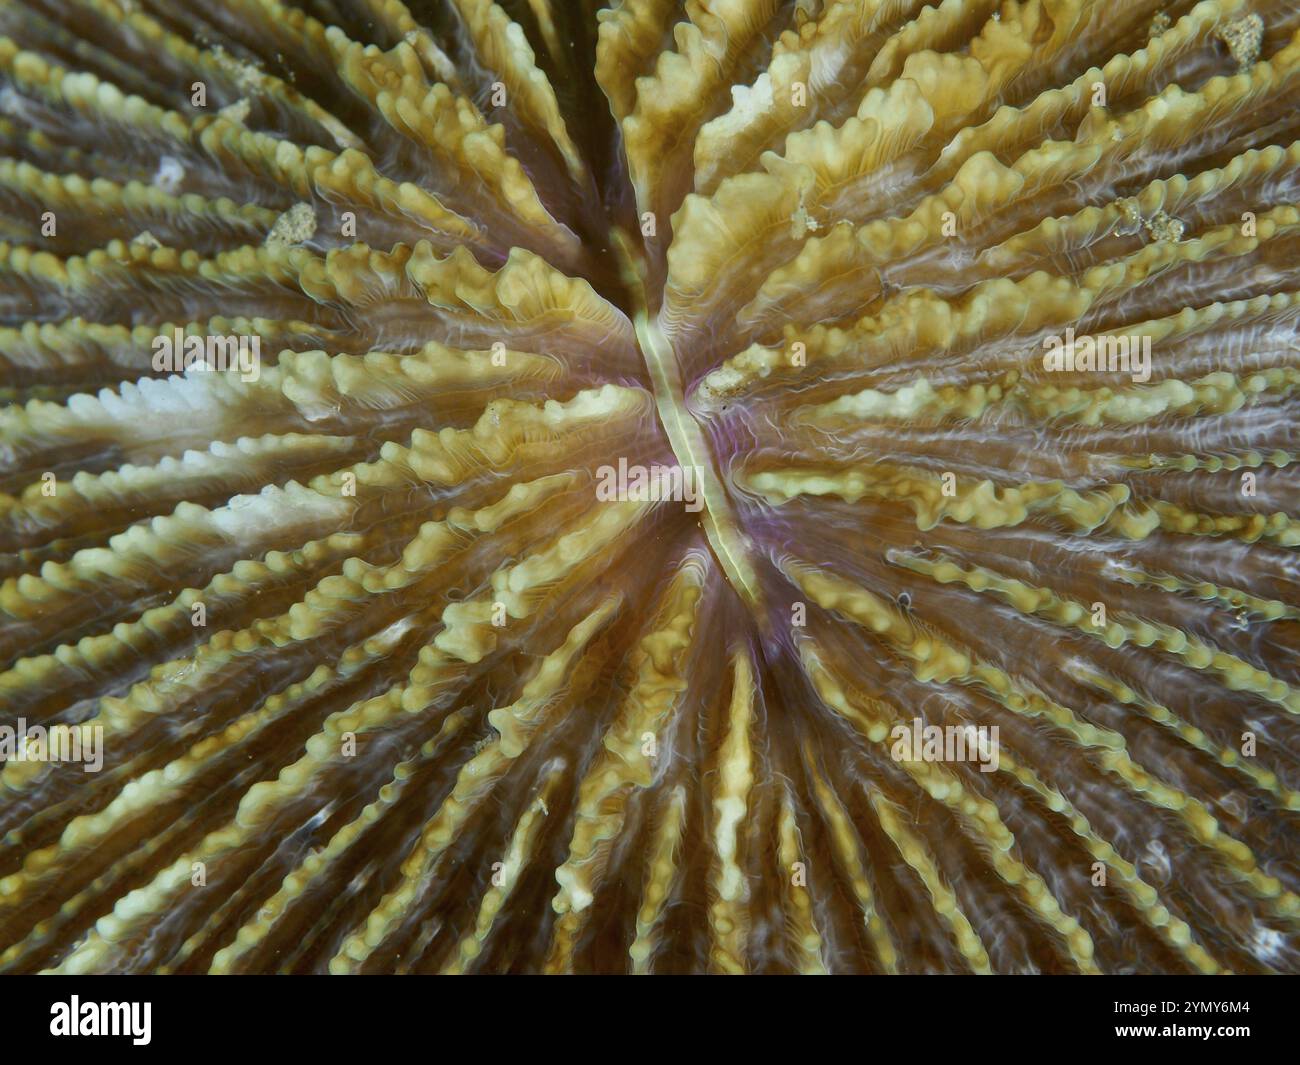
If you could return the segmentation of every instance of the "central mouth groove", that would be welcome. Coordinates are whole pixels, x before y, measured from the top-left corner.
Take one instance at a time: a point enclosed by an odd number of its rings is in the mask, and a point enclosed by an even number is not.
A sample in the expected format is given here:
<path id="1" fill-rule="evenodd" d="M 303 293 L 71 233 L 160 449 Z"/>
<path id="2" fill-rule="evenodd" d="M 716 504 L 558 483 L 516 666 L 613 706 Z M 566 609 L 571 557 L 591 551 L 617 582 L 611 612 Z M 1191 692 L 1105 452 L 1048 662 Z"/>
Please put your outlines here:
<path id="1" fill-rule="evenodd" d="M 703 431 L 687 407 L 679 365 L 672 345 L 650 312 L 643 276 L 623 234 L 616 232 L 614 244 L 622 259 L 624 280 L 632 305 L 632 317 L 639 345 L 650 376 L 659 419 L 680 467 L 694 470 L 703 504 L 700 516 L 709 544 L 728 580 L 747 603 L 757 607 L 763 598 L 751 560 L 751 545 L 737 521 L 729 495 L 717 471 Z"/>

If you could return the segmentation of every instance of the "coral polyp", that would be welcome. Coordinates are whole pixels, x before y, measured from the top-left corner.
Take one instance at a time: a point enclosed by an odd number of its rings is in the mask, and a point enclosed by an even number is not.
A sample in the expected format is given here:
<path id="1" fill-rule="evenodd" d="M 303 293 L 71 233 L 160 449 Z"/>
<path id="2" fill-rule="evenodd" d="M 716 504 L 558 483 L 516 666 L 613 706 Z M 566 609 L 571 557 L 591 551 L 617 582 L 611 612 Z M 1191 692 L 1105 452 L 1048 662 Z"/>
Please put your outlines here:
<path id="1" fill-rule="evenodd" d="M 1300 379 L 1300 7 L 1252 0 L 686 0 L 300 0 L 25 0 L 0 6 L 0 972 L 1192 973 L 1300 971 L 1300 586 L 1294 428 Z"/>

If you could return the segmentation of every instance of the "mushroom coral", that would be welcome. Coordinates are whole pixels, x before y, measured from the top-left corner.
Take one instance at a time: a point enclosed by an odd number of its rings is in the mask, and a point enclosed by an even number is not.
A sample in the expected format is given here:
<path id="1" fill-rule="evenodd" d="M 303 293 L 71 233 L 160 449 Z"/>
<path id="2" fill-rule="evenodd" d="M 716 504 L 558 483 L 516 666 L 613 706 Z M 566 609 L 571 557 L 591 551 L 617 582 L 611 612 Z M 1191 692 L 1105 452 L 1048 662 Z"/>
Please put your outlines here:
<path id="1" fill-rule="evenodd" d="M 1300 588 L 1294 431 L 1300 375 L 1300 5 L 1250 0 L 685 0 L 297 0 L 29 0 L 0 4 L 0 964 L 2 972 L 1196 972 L 1300 970 Z"/>

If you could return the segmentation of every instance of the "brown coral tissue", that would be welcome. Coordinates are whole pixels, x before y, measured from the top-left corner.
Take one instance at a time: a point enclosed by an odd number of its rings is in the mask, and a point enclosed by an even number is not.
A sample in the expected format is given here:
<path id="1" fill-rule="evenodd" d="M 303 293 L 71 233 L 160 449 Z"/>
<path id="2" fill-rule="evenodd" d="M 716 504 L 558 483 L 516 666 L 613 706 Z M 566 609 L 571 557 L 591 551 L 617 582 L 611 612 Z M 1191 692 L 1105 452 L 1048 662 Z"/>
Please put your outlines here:
<path id="1" fill-rule="evenodd" d="M 1256 973 L 1300 971 L 1300 444 L 1300 2 L 1236 0 L 5 0 L 0 23 L 0 973 Z"/>

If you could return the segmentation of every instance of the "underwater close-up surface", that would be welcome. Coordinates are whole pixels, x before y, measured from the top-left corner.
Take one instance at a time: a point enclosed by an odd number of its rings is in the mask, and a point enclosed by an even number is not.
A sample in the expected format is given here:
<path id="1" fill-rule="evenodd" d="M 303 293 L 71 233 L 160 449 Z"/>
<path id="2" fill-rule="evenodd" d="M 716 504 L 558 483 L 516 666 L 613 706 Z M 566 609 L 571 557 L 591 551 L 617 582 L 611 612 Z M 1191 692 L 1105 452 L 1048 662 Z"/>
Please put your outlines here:
<path id="1" fill-rule="evenodd" d="M 0 0 L 0 973 L 1300 973 L 1300 0 Z"/>

